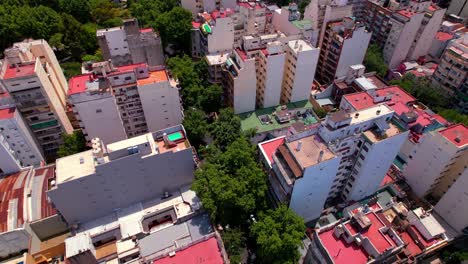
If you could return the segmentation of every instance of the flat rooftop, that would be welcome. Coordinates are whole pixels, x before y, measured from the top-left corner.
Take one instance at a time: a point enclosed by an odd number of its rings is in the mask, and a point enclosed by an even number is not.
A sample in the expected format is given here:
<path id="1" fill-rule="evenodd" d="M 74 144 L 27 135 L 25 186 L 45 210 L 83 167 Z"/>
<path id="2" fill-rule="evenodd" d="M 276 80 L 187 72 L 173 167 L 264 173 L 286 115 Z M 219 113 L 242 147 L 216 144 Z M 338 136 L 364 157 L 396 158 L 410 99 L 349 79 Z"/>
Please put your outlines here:
<path id="1" fill-rule="evenodd" d="M 365 215 L 370 219 L 371 224 L 368 228 L 359 232 L 353 225 L 348 223 L 344 225 L 348 228 L 352 235 L 359 233 L 363 236 L 368 238 L 376 249 L 381 255 L 385 250 L 390 249 L 396 246 L 395 242 L 392 239 L 389 234 L 383 234 L 381 230 L 385 226 L 382 220 L 374 213 L 372 212 Z"/>
<path id="2" fill-rule="evenodd" d="M 252 129 L 256 129 L 257 133 L 261 133 L 280 129 L 291 126 L 295 122 L 302 121 L 306 126 L 314 124 L 318 122 L 312 114 L 303 114 L 300 118 L 296 119 L 291 116 L 291 121 L 283 123 L 279 123 L 273 114 L 281 110 L 281 105 L 279 106 L 259 109 L 255 111 L 240 114 L 239 116 L 241 120 L 241 130 L 246 131 Z M 286 104 L 287 109 L 293 114 L 300 110 L 305 111 L 303 110 L 308 110 L 312 111 L 312 104 L 307 100 Z"/>
<path id="3" fill-rule="evenodd" d="M 143 85 L 150 84 L 154 83 L 165 82 L 169 80 L 168 77 L 166 70 L 159 70 L 155 71 L 150 71 L 149 73 L 149 77 L 147 78 L 137 80 L 137 85 Z"/>
<path id="4" fill-rule="evenodd" d="M 370 130 L 368 130 L 363 133 L 370 141 L 374 143 L 384 139 L 387 138 L 397 135 L 401 133 L 401 130 L 395 125 L 390 122 L 388 123 L 387 123 L 389 127 L 388 128 L 385 132 L 384 134 L 385 136 L 384 137 L 377 135 L 374 131 Z"/>
<path id="5" fill-rule="evenodd" d="M 14 114 L 16 110 L 15 106 L 10 108 L 0 109 L 0 120 L 4 120 L 13 118 Z"/>
<path id="6" fill-rule="evenodd" d="M 229 57 L 229 54 L 227 53 L 224 54 L 222 53 L 218 54 L 210 54 L 205 57 L 208 64 L 208 65 L 212 66 L 213 65 L 220 65 L 225 63 Z"/>
<path id="7" fill-rule="evenodd" d="M 189 247 L 186 249 L 176 252 L 175 256 L 170 257 L 170 256 L 154 261 L 153 264 L 183 264 L 192 263 L 215 264 L 222 264 L 224 263 L 216 238 L 212 237 L 212 238 Z"/>
<path id="8" fill-rule="evenodd" d="M 57 176 L 56 179 L 56 183 L 58 184 L 85 176 L 93 174 L 96 170 L 95 169 L 95 163 L 94 156 L 91 149 L 87 151 L 81 152 L 76 154 L 67 156 L 56 160 L 56 172 Z"/>
<path id="9" fill-rule="evenodd" d="M 288 42 L 288 47 L 296 53 L 305 51 L 309 51 L 317 48 L 313 48 L 307 43 L 303 40 L 292 40 Z"/>
<path id="10" fill-rule="evenodd" d="M 442 130 L 438 131 L 441 135 L 458 147 L 461 148 L 467 146 L 468 142 L 468 129 L 465 125 L 461 124 L 457 124 L 459 125 L 454 125 Z"/>
<path id="11" fill-rule="evenodd" d="M 358 113 L 360 114 L 356 117 L 355 115 L 351 115 L 352 119 L 350 125 L 363 122 L 375 118 L 377 116 L 377 111 L 381 110 L 379 115 L 386 115 L 394 111 L 386 105 L 385 104 L 381 104 L 362 110 L 361 109 Z"/>
<path id="12" fill-rule="evenodd" d="M 270 164 L 274 163 L 273 158 L 274 153 L 276 152 L 280 145 L 281 146 L 285 141 L 285 137 L 279 137 L 274 139 L 260 143 L 259 142 L 259 147 L 264 155 L 265 155 L 267 159 Z"/>
<path id="13" fill-rule="evenodd" d="M 90 74 L 85 74 L 73 76 L 69 81 L 69 86 L 68 95 L 70 95 L 85 92 L 87 88 L 87 82 L 91 80 L 93 75 L 94 74 L 88 73 Z"/>
<path id="14" fill-rule="evenodd" d="M 24 77 L 33 75 L 35 72 L 35 62 L 31 62 L 29 63 L 23 63 L 15 65 L 8 65 L 3 76 L 3 79 L 8 80 L 6 79 L 11 79 Z"/>
<path id="15" fill-rule="evenodd" d="M 368 253 L 360 247 L 354 243 L 347 244 L 343 239 L 338 238 L 333 234 L 335 230 L 331 229 L 331 230 L 326 231 L 319 234 L 319 237 L 324 247 L 327 251 L 334 264 L 360 264 L 367 263 L 368 259 Z"/>
<path id="16" fill-rule="evenodd" d="M 416 102 L 416 99 L 398 86 L 391 86 L 387 87 L 378 89 L 372 89 L 371 88 L 372 92 L 361 92 L 343 95 L 344 100 L 345 99 L 357 110 L 365 109 L 376 105 L 384 103 L 391 106 L 397 103 L 401 103 L 405 105 L 412 102 Z M 391 99 L 383 101 L 377 99 L 380 97 L 389 97 Z"/>
<path id="17" fill-rule="evenodd" d="M 324 161 L 331 159 L 335 157 L 334 153 L 330 151 L 330 150 L 327 146 L 318 135 L 312 135 L 298 140 L 287 143 L 286 144 L 291 153 L 295 158 L 298 163 L 304 168 L 312 166 Z M 301 145 L 300 150 L 297 150 L 300 143 Z"/>

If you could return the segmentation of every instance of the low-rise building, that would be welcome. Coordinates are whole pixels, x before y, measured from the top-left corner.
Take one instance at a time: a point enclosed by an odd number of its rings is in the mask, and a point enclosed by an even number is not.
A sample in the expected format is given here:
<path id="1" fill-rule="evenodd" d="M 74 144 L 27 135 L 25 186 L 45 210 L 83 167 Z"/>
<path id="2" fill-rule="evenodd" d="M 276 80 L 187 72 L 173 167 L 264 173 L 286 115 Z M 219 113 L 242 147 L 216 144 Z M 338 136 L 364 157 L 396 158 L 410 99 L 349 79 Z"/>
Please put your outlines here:
<path id="1" fill-rule="evenodd" d="M 124 26 L 97 30 L 96 34 L 99 46 L 100 46 L 104 60 L 111 60 L 114 65 L 119 66 L 141 63 L 146 63 L 151 66 L 164 65 L 164 56 L 162 48 L 162 44 L 160 36 L 151 28 L 140 29 L 136 18 L 128 19 L 123 22 Z"/>
<path id="2" fill-rule="evenodd" d="M 118 67 L 114 67 L 111 62 L 101 62 L 92 64 L 92 73 L 76 76 L 70 79 L 70 89 L 68 93 L 68 99 L 70 103 L 88 142 L 93 138 L 98 137 L 106 143 L 110 143 L 146 133 L 177 125 L 182 122 L 182 109 L 178 89 L 174 80 L 169 78 L 164 66 L 151 67 L 145 64 L 136 64 Z"/>

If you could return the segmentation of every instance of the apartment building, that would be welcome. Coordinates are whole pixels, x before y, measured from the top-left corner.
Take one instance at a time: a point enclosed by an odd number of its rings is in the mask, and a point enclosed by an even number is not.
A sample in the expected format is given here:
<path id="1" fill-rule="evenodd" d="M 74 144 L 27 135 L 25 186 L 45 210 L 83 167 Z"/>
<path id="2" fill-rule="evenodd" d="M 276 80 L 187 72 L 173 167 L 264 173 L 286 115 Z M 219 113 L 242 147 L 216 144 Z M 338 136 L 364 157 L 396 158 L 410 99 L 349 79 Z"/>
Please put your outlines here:
<path id="1" fill-rule="evenodd" d="M 438 8 L 429 1 L 425 1 L 421 2 L 411 1 L 411 5 L 405 9 L 401 9 L 393 13 L 389 22 L 391 25 L 391 30 L 386 41 L 383 52 L 385 61 L 388 65 L 390 69 L 394 69 L 407 59 L 410 60 L 416 60 L 420 57 L 428 54 L 435 36 L 441 25 L 445 11 L 445 9 Z"/>
<path id="2" fill-rule="evenodd" d="M 433 83 L 438 86 L 441 87 L 446 94 L 453 97 L 457 100 L 457 108 L 468 114 L 468 73 L 468 34 L 465 33 L 461 38 L 452 40 L 448 45 L 441 57 L 440 63 L 433 75 Z"/>
<path id="3" fill-rule="evenodd" d="M 270 107 L 278 105 L 280 101 L 282 88 L 283 77 L 281 73 L 283 72 L 286 60 L 286 55 L 283 49 L 282 43 L 278 41 L 267 43 L 267 48 L 262 50 L 259 54 L 258 59 L 257 75 L 256 106 L 262 108 Z"/>
<path id="4" fill-rule="evenodd" d="M 46 192 L 50 187 L 53 182 L 55 175 L 55 168 L 54 165 L 38 168 L 27 167 L 8 175 L 4 176 L 0 182 L 0 189 L 4 195 L 0 203 L 0 258 L 4 259 L 8 257 L 21 254 L 29 250 L 31 238 L 39 236 L 42 239 L 53 236 L 66 231 L 66 228 L 60 220 L 56 211 L 46 196 Z M 49 257 L 58 257 L 53 255 Z"/>
<path id="5" fill-rule="evenodd" d="M 307 221 L 313 220 L 319 217 L 325 206 L 341 201 L 362 199 L 374 193 L 378 188 L 409 132 L 400 129 L 390 121 L 394 112 L 384 104 L 355 112 L 351 114 L 341 111 L 328 115 L 321 125 L 303 132 L 264 142 L 259 145 L 265 165 L 269 171 L 270 191 L 277 202 L 285 203 Z"/>
<path id="6" fill-rule="evenodd" d="M 362 21 L 368 30 L 368 31 L 372 33 L 371 39 L 371 43 L 378 45 L 382 50 L 384 47 L 392 27 L 390 21 L 393 11 L 387 6 L 383 6 L 380 0 L 369 0 L 365 2 L 364 17 Z"/>
<path id="7" fill-rule="evenodd" d="M 459 124 L 428 133 L 420 139 L 418 146 L 415 148 L 402 172 L 407 182 L 412 188 L 415 194 L 421 197 L 429 196 L 437 202 L 451 186 L 464 172 L 468 163 L 468 155 L 466 155 L 468 147 L 468 129 L 466 126 Z"/>
<path id="8" fill-rule="evenodd" d="M 111 60 L 114 65 L 119 66 L 141 63 L 146 63 L 151 66 L 162 65 L 164 64 L 164 56 L 162 48 L 162 44 L 160 36 L 151 28 L 140 29 L 137 19 L 130 19 L 124 20 L 123 25 L 124 26 L 97 30 L 96 34 L 99 46 L 100 46 L 104 60 Z"/>
<path id="9" fill-rule="evenodd" d="M 240 1 L 237 3 L 238 9 L 240 14 L 243 19 L 244 25 L 244 35 L 250 35 L 268 33 L 267 16 L 266 17 L 267 9 L 264 3 L 257 1 Z"/>
<path id="10" fill-rule="evenodd" d="M 38 167 L 45 161 L 40 148 L 18 110 L 14 107 L 8 107 L 0 110 L 0 175 L 13 173 L 19 171 L 21 167 L 27 167 L 31 166 Z"/>
<path id="11" fill-rule="evenodd" d="M 135 136 L 141 135 L 150 131 L 155 131 L 180 124 L 182 120 L 182 109 L 179 94 L 175 81 L 169 78 L 164 66 L 151 67 L 146 64 L 134 64 L 115 68 L 111 62 L 101 62 L 92 64 L 92 73 L 76 76 L 70 79 L 69 99 L 75 115 L 80 122 L 80 126 L 89 142 L 93 138 L 98 137 L 106 143 L 111 143 Z"/>
<path id="12" fill-rule="evenodd" d="M 468 1 L 466 0 L 461 0 L 457 1 L 451 1 L 449 6 L 446 13 L 451 14 L 458 16 L 462 18 L 467 18 L 468 16 Z"/>
<path id="13" fill-rule="evenodd" d="M 467 210 L 468 210 L 467 206 L 468 196 L 466 191 L 468 184 L 468 169 L 465 168 L 463 172 L 457 177 L 459 178 L 453 180 L 450 187 L 440 199 L 435 206 L 434 210 L 446 220 L 450 225 L 452 227 L 459 232 L 464 232 L 468 226 L 468 214 L 466 214 Z"/>
<path id="14" fill-rule="evenodd" d="M 237 0 L 181 0 L 181 6 L 186 9 L 190 11 L 191 11 L 193 17 L 196 18 L 199 13 L 207 12 L 211 12 L 215 10 L 218 10 L 222 8 L 226 8 L 235 9 L 237 4 Z"/>
<path id="15" fill-rule="evenodd" d="M 321 46 L 316 80 L 323 84 L 328 84 L 339 78 L 345 77 L 350 66 L 353 65 L 362 64 L 371 38 L 371 33 L 366 31 L 365 27 L 359 23 L 356 23 L 352 17 L 347 17 L 342 20 L 328 23 Z"/>
<path id="16" fill-rule="evenodd" d="M 193 180 L 195 164 L 193 151 L 186 137 L 186 133 L 182 125 L 173 127 L 106 145 L 99 139 L 93 139 L 92 143 L 93 149 L 56 160 L 56 185 L 48 191 L 48 195 L 56 208 L 70 225 L 94 219 L 112 213 L 115 208 L 123 208 L 137 202 L 172 193 L 184 185 L 190 185 Z M 75 203 L 78 199 L 81 203 Z"/>
<path id="17" fill-rule="evenodd" d="M 31 131 L 43 154 L 47 160 L 53 160 L 62 141 L 62 133 L 72 133 L 73 129 L 69 120 L 66 114 L 66 97 L 68 89 L 68 85 L 56 58 L 51 48 L 45 40 L 33 40 L 23 42 L 15 43 L 12 48 L 6 49 L 4 53 L 5 57 L 0 76 L 0 80 L 12 99 L 23 119 Z"/>
<path id="18" fill-rule="evenodd" d="M 285 103 L 294 102 L 304 100 L 309 98 L 312 85 L 316 72 L 320 49 L 311 46 L 303 40 L 290 40 L 285 46 L 286 60 L 285 65 L 280 103 L 284 104 Z"/>

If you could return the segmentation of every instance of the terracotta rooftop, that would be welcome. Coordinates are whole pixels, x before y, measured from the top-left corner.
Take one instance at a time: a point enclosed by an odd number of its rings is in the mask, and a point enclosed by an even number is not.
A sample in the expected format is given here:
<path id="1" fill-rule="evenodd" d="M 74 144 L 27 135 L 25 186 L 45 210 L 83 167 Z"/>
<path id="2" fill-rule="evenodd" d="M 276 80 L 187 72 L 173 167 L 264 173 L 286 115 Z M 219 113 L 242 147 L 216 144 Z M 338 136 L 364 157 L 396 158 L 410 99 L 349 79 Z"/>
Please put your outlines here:
<path id="1" fill-rule="evenodd" d="M 273 155 L 282 144 L 284 143 L 285 139 L 284 137 L 280 137 L 261 143 L 260 144 L 260 148 L 266 156 L 271 165 L 273 162 Z"/>
<path id="2" fill-rule="evenodd" d="M 118 73 L 128 72 L 133 71 L 137 68 L 146 67 L 146 63 L 139 63 L 137 64 L 133 64 L 117 67 L 116 68 L 118 69 Z"/>
<path id="3" fill-rule="evenodd" d="M 416 13 L 409 10 L 399 10 L 397 13 L 408 18 L 410 18 Z"/>
<path id="4" fill-rule="evenodd" d="M 238 5 L 239 6 L 251 9 L 259 9 L 263 8 L 260 3 L 258 3 L 253 1 L 251 2 L 239 2 L 237 3 Z"/>
<path id="5" fill-rule="evenodd" d="M 373 98 L 366 92 L 359 92 L 357 93 L 347 94 L 343 96 L 343 100 L 344 99 L 352 105 L 354 109 L 358 110 L 365 109 L 371 107 L 375 105 Z"/>
<path id="6" fill-rule="evenodd" d="M 320 233 L 319 237 L 324 247 L 335 264 L 360 264 L 367 263 L 368 259 L 368 255 L 366 251 L 361 247 L 354 243 L 348 244 L 342 239 L 338 238 L 333 234 L 334 230 L 332 229 L 325 232 Z"/>
<path id="7" fill-rule="evenodd" d="M 137 80 L 137 84 L 139 85 L 143 85 L 155 83 L 168 81 L 168 77 L 166 71 L 167 70 L 160 70 L 156 71 L 153 71 L 149 72 L 149 77 L 147 78 Z"/>
<path id="8" fill-rule="evenodd" d="M 17 66 L 11 65 L 7 66 L 4 74 L 3 79 L 8 79 L 19 78 L 32 75 L 35 73 L 35 64 L 36 63 L 32 62 L 31 63 L 23 64 L 18 64 Z"/>
<path id="9" fill-rule="evenodd" d="M 11 108 L 1 109 L 0 110 L 0 120 L 4 120 L 9 119 L 13 117 L 15 112 L 16 111 L 14 107 Z"/>
<path id="10" fill-rule="evenodd" d="M 448 140 L 458 147 L 463 147 L 467 145 L 468 143 L 468 128 L 464 125 L 462 124 L 458 124 L 439 131 L 439 133 L 443 136 Z"/>
<path id="11" fill-rule="evenodd" d="M 224 263 L 216 238 L 212 237 L 205 241 L 200 242 L 187 248 L 180 251 L 177 251 L 175 255 L 162 258 L 153 262 L 153 264 L 185 264 L 189 263 L 218 264 L 222 264 Z"/>
<path id="12" fill-rule="evenodd" d="M 311 135 L 311 136 L 287 143 L 288 148 L 291 153 L 302 167 L 305 168 L 312 166 L 324 161 L 334 158 L 335 156 L 328 147 L 318 135 Z M 299 148 L 299 143 L 301 145 Z"/>
<path id="13" fill-rule="evenodd" d="M 217 18 L 224 18 L 234 13 L 234 10 L 227 8 L 229 9 L 227 9 L 223 11 L 216 10 L 211 13 L 211 17 L 216 21 Z"/>
<path id="14" fill-rule="evenodd" d="M 84 92 L 85 90 L 86 92 L 86 83 L 92 78 L 93 74 L 89 73 L 91 74 L 86 74 L 74 76 L 69 80 L 69 86 L 68 95 L 70 95 Z"/>
<path id="15" fill-rule="evenodd" d="M 436 33 L 436 39 L 438 40 L 445 41 L 449 40 L 453 38 L 453 34 L 448 33 L 439 31 L 439 32 Z"/>

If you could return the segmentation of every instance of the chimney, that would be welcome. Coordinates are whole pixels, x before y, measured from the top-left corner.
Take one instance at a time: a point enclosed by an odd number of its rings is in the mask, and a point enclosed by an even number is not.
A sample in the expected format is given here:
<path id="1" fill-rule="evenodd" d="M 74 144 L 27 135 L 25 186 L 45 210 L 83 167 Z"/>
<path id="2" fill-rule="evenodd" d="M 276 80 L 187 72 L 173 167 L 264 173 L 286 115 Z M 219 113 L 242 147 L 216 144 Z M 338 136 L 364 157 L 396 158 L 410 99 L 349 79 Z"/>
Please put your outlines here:
<path id="1" fill-rule="evenodd" d="M 377 113 L 375 114 L 380 115 L 381 111 L 380 109 L 375 112 Z"/>
<path id="2" fill-rule="evenodd" d="M 298 141 L 297 148 L 296 146 L 296 151 L 300 151 L 302 147 L 302 141 Z"/>
<path id="3" fill-rule="evenodd" d="M 359 117 L 359 113 L 355 113 L 355 118 L 358 118 Z"/>
<path id="4" fill-rule="evenodd" d="M 457 137 L 454 139 L 455 142 L 460 143 L 461 141 L 461 140 L 459 136 L 455 136 Z"/>
<path id="5" fill-rule="evenodd" d="M 319 154 L 317 162 L 320 163 L 322 160 L 324 153 L 324 152 L 322 149 Z"/>

